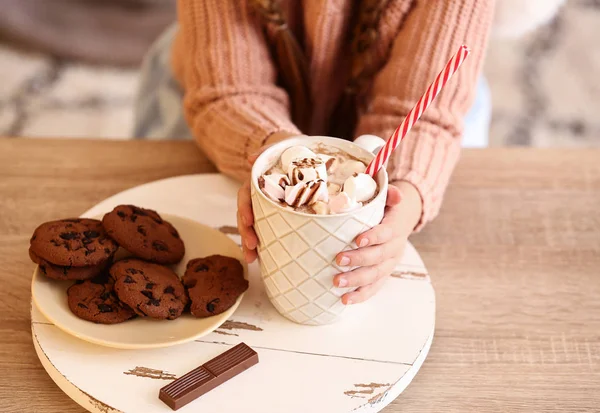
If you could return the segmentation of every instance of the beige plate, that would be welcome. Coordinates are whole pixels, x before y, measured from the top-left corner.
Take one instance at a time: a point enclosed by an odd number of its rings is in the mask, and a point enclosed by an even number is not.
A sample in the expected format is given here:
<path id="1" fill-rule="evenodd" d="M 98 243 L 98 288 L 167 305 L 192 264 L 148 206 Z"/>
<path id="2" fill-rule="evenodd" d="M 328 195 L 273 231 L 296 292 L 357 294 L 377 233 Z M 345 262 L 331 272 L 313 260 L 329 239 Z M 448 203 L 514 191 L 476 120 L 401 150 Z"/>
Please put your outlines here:
<path id="1" fill-rule="evenodd" d="M 200 319 L 187 314 L 175 320 L 167 321 L 160 321 L 143 318 L 137 318 L 117 325 L 106 325 L 96 324 L 78 318 L 68 309 L 66 290 L 73 283 L 69 281 L 55 281 L 42 276 L 36 266 L 32 283 L 32 294 L 33 300 L 40 311 L 48 320 L 67 333 L 89 342 L 110 347 L 125 349 L 135 349 L 167 347 L 197 339 L 214 331 L 232 315 L 239 305 L 243 297 L 239 297 L 233 307 L 221 314 L 208 318 Z M 241 261 L 244 267 L 245 277 L 248 278 L 248 270 L 239 247 L 228 237 L 216 230 L 191 220 L 172 215 L 160 213 L 162 217 L 172 223 L 178 231 L 187 248 L 183 261 L 172 268 L 182 277 L 186 263 L 194 258 L 217 254 L 233 257 Z"/>

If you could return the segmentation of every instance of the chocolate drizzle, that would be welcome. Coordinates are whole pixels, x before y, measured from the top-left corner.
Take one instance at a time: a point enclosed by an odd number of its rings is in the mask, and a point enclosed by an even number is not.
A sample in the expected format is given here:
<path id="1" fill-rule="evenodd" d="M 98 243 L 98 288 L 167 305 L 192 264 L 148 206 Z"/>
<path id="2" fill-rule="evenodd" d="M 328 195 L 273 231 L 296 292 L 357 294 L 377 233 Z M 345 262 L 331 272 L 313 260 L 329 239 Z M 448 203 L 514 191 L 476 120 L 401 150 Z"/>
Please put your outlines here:
<path id="1" fill-rule="evenodd" d="M 315 158 L 305 158 L 293 161 L 291 165 L 292 170 L 290 175 L 292 185 L 295 185 L 304 180 L 306 176 L 303 170 L 308 170 L 313 169 L 318 180 L 319 179 L 326 179 L 328 176 L 321 176 L 318 168 L 324 165 L 324 163 L 321 159 Z"/>
<path id="2" fill-rule="evenodd" d="M 286 187 L 286 186 L 290 185 L 290 183 L 289 179 L 286 175 L 282 175 L 278 183 L 280 187 L 281 186 L 284 190 Z"/>
<path id="3" fill-rule="evenodd" d="M 318 179 L 320 180 L 307 182 L 304 186 L 300 188 L 296 195 L 293 199 L 286 199 L 286 201 L 290 206 L 295 207 L 299 207 L 303 205 L 309 205 L 313 204 L 318 201 L 318 191 L 322 188 L 326 188 L 326 184 L 324 180 Z"/>

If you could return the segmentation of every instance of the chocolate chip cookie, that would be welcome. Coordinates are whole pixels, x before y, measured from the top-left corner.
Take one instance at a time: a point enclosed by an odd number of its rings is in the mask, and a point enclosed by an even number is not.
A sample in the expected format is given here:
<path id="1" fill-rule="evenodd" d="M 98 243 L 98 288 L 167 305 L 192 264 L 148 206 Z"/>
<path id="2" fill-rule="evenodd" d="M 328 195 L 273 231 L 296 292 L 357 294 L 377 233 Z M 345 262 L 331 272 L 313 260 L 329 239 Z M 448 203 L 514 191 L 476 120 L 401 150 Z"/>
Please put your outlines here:
<path id="1" fill-rule="evenodd" d="M 50 278 L 58 280 L 85 280 L 93 278 L 101 274 L 110 264 L 113 261 L 110 259 L 96 266 L 75 267 L 69 266 L 58 266 L 50 263 L 36 255 L 30 249 L 29 252 L 30 257 L 33 262 L 39 265 L 40 272 Z"/>
<path id="2" fill-rule="evenodd" d="M 122 246 L 136 256 L 146 260 L 162 264 L 173 264 L 178 262 L 183 258 L 185 251 L 184 244 L 175 228 L 168 222 L 163 220 L 155 211 L 141 208 L 131 205 L 119 205 L 111 212 L 105 215 L 103 219 L 103 224 L 108 234 Z"/>
<path id="3" fill-rule="evenodd" d="M 41 225 L 35 230 L 30 242 L 31 251 L 37 256 L 54 265 L 75 267 L 94 266 L 101 264 L 112 258 L 118 247 L 114 240 L 108 237 L 100 221 L 92 219 L 80 219 L 74 218 L 47 222 Z"/>
<path id="4" fill-rule="evenodd" d="M 190 312 L 197 317 L 207 317 L 219 314 L 233 306 L 237 299 L 248 287 L 248 282 L 244 277 L 244 271 L 241 263 L 233 258 L 217 255 L 204 258 L 197 258 L 188 262 L 183 281 L 191 301 Z"/>
<path id="5" fill-rule="evenodd" d="M 146 316 L 156 319 L 174 319 L 180 317 L 188 302 L 188 298 L 185 290 L 178 276 L 169 268 L 156 264 L 136 259 L 126 259 L 116 262 L 110 269 L 110 274 L 115 280 L 115 289 L 119 299 L 130 307 L 140 316 Z"/>
<path id="6" fill-rule="evenodd" d="M 105 273 L 101 276 L 90 280 L 80 281 L 73 285 L 67 290 L 68 304 L 71 311 L 79 318 L 101 324 L 115 324 L 120 323 L 135 317 L 135 313 L 129 308 L 121 303 L 116 296 L 114 289 L 114 281 Z"/>

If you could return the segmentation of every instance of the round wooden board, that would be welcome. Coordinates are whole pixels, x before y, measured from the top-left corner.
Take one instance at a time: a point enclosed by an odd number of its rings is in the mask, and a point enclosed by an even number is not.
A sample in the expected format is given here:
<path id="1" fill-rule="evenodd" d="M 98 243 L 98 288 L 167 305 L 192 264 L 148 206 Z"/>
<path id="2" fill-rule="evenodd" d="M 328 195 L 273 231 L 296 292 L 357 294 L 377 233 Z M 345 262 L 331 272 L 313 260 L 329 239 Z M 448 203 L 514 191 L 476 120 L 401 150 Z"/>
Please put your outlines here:
<path id="1" fill-rule="evenodd" d="M 230 319 L 213 333 L 196 341 L 168 348 L 141 350 L 120 350 L 91 344 L 64 333 L 45 319 L 33 304 L 31 315 L 34 346 L 41 361 L 51 377 L 67 395 L 89 411 L 106 413 L 110 412 L 147 413 L 172 411 L 158 399 L 158 389 L 239 342 L 244 342 L 259 352 L 259 364 L 178 411 L 205 411 L 257 413 L 280 412 L 378 412 L 402 392 L 414 377 L 425 359 L 432 341 L 435 321 L 435 294 L 424 265 L 415 249 L 409 243 L 401 266 L 376 297 L 365 304 L 351 307 L 339 323 L 318 327 L 297 325 L 280 316 L 266 297 L 257 264 L 249 267 L 250 287 L 240 306 Z M 105 200 L 83 215 L 90 216 L 101 214 L 122 203 L 129 203 L 189 218 L 218 229 L 240 242 L 235 226 L 237 184 L 221 175 L 192 175 L 162 180 L 131 189 Z"/>

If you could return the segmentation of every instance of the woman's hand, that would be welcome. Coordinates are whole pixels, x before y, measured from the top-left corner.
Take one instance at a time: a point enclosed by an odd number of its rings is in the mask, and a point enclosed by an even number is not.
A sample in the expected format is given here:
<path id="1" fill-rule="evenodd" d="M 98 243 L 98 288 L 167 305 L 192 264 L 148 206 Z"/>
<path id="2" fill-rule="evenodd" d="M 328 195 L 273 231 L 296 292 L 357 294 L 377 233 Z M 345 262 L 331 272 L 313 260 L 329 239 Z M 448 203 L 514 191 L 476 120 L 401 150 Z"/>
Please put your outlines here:
<path id="1" fill-rule="evenodd" d="M 254 262 L 257 258 L 258 237 L 254 229 L 254 217 L 252 209 L 250 183 L 250 176 L 244 182 L 238 193 L 238 203 L 237 222 L 238 230 L 242 239 L 242 246 L 245 259 L 248 263 Z M 300 135 L 285 131 L 277 132 L 270 136 L 269 141 L 269 145 L 263 147 L 259 150 L 248 157 L 248 161 L 251 167 L 260 154 L 267 148 L 276 142 Z"/>
<path id="2" fill-rule="evenodd" d="M 334 285 L 341 287 L 358 287 L 357 289 L 344 295 L 341 301 L 347 305 L 363 302 L 375 294 L 400 261 L 404 251 L 407 239 L 420 220 L 422 209 L 422 201 L 416 188 L 411 184 L 405 181 L 397 181 L 389 185 L 385 214 L 381 224 L 356 237 L 356 243 L 359 248 L 355 250 L 342 252 L 336 258 L 337 265 L 344 267 L 357 266 L 361 267 L 349 272 L 334 276 Z"/>
<path id="3" fill-rule="evenodd" d="M 253 226 L 254 222 L 254 218 L 251 201 L 250 182 L 250 178 L 247 178 L 238 192 L 238 203 L 237 222 L 238 230 L 242 239 L 242 246 L 245 259 L 247 263 L 251 263 L 255 261 L 257 257 L 257 253 L 256 249 L 258 245 L 258 238 Z"/>

